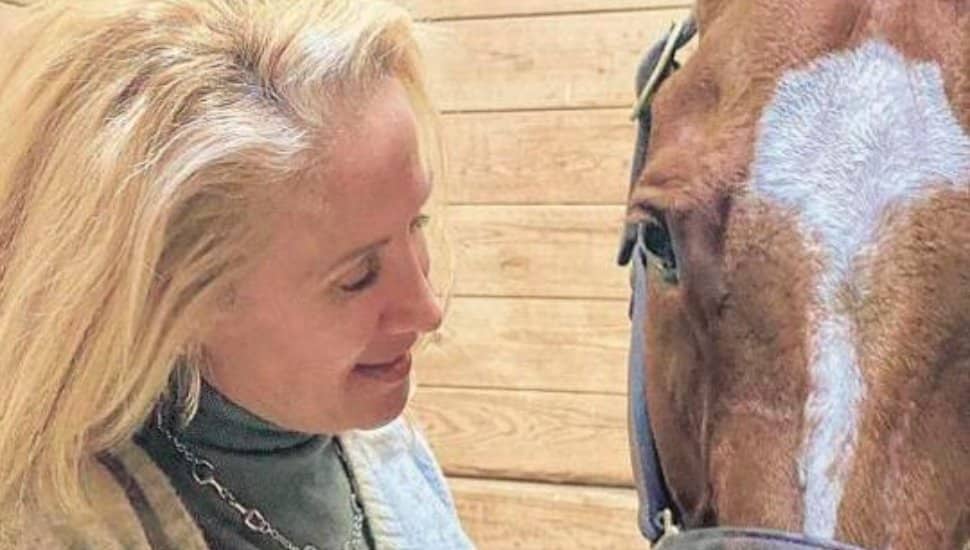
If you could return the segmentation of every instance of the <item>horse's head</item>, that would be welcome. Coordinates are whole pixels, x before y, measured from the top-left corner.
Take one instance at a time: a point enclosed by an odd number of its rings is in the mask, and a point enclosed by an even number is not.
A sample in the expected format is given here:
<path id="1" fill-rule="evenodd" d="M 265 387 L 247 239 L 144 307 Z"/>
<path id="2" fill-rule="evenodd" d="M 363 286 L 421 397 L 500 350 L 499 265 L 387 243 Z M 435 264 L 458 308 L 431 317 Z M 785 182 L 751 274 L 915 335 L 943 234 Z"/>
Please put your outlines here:
<path id="1" fill-rule="evenodd" d="M 967 0 L 700 0 L 694 11 L 700 34 L 698 47 L 684 67 L 664 82 L 651 103 L 652 127 L 645 165 L 630 193 L 631 218 L 646 222 L 651 260 L 648 315 L 645 326 L 647 394 L 661 464 L 686 526 L 718 524 L 770 527 L 874 547 L 956 548 L 970 537 L 970 13 Z"/>

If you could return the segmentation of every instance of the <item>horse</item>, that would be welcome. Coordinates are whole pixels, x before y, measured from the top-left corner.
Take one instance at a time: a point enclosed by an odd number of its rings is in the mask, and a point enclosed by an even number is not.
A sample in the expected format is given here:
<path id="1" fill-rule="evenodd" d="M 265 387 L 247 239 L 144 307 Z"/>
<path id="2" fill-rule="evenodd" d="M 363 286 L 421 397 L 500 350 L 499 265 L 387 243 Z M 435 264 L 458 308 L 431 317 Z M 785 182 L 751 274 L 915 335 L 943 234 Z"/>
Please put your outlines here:
<path id="1" fill-rule="evenodd" d="M 970 0 L 696 0 L 689 26 L 680 26 L 650 53 L 650 81 L 641 73 L 640 135 L 627 207 L 629 221 L 620 263 L 634 259 L 634 326 L 630 384 L 635 476 L 641 489 L 641 529 L 648 538 L 718 526 L 774 533 L 779 547 L 969 549 L 970 542 Z M 698 44 L 683 66 L 657 61 L 687 41 L 696 26 Z"/>

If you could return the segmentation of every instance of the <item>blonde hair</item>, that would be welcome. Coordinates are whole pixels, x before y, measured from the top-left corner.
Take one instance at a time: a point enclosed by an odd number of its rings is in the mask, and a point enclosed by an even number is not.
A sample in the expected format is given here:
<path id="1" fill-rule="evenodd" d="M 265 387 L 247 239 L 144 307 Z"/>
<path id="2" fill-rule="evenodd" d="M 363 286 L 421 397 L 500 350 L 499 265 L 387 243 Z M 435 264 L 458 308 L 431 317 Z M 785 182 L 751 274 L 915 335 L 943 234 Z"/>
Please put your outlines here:
<path id="1" fill-rule="evenodd" d="M 0 503 L 35 504 L 77 518 L 93 506 L 85 499 L 81 471 L 86 461 L 132 436 L 176 379 L 182 380 L 180 398 L 190 405 L 197 397 L 199 337 L 218 312 L 231 282 L 243 271 L 265 233 L 253 214 L 263 200 L 313 167 L 339 110 L 362 105 L 380 81 L 393 76 L 405 86 L 418 117 L 425 162 L 434 163 L 435 114 L 424 88 L 416 26 L 401 7 L 375 0 L 89 0 L 49 2 L 31 9 L 15 40 L 21 47 L 0 59 L 0 174 L 0 408 Z"/>

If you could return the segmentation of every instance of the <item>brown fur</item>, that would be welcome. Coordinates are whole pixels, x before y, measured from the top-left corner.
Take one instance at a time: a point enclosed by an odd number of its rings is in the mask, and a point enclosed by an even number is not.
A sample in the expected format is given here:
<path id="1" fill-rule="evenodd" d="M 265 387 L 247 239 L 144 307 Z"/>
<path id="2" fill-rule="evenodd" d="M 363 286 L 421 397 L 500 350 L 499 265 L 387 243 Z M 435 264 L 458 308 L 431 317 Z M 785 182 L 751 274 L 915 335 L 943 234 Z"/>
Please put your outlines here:
<path id="1" fill-rule="evenodd" d="M 632 195 L 632 206 L 644 205 L 666 212 L 682 268 L 680 284 L 671 285 L 653 277 L 647 337 L 651 358 L 647 367 L 650 407 L 663 466 L 677 501 L 688 512 L 687 525 L 726 524 L 800 530 L 803 511 L 796 464 L 804 431 L 804 403 L 812 388 L 808 372 L 806 312 L 811 309 L 813 278 L 820 268 L 816 252 L 805 248 L 790 219 L 741 194 L 754 153 L 755 127 L 782 74 L 830 52 L 850 49 L 875 36 L 884 38 L 910 60 L 936 60 L 943 70 L 946 91 L 958 119 L 970 133 L 970 0 L 700 0 L 695 11 L 700 27 L 700 45 L 690 61 L 662 87 L 653 104 L 654 123 L 647 165 Z M 868 391 L 860 412 L 859 444 L 840 510 L 837 538 L 866 547 L 921 548 L 961 548 L 970 534 L 970 196 L 965 187 L 930 199 L 914 216 L 901 217 L 884 233 L 880 256 L 872 259 L 875 275 L 865 301 L 847 293 L 845 301 L 859 327 L 860 365 Z"/>

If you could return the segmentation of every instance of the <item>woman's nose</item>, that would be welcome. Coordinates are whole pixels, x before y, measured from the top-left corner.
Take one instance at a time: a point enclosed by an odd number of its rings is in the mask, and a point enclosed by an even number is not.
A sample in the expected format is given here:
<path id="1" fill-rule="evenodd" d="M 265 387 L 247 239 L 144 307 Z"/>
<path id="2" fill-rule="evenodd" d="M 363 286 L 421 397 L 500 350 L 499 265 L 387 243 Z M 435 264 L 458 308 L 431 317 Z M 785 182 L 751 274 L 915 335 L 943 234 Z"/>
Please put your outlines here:
<path id="1" fill-rule="evenodd" d="M 403 259 L 399 275 L 390 291 L 389 303 L 384 313 L 384 329 L 391 333 L 424 333 L 436 330 L 441 324 L 443 317 L 442 306 L 428 278 L 428 265 L 426 256 L 422 258 L 420 253 L 410 250 Z"/>

